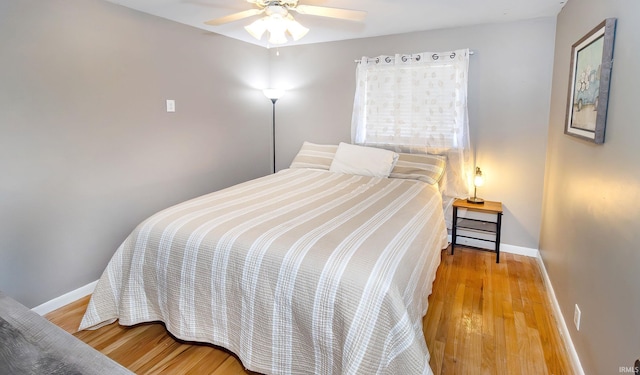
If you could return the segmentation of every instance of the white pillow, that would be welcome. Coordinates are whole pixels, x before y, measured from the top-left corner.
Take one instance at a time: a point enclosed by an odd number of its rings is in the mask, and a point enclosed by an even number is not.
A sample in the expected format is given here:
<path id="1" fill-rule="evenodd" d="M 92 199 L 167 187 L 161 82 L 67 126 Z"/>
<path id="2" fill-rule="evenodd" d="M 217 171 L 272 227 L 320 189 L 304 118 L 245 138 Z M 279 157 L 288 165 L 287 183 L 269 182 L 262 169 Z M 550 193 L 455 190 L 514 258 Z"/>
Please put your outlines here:
<path id="1" fill-rule="evenodd" d="M 388 177 L 396 162 L 398 154 L 392 151 L 370 147 L 353 145 L 341 142 L 338 147 L 329 170 L 332 172 L 377 177 Z"/>

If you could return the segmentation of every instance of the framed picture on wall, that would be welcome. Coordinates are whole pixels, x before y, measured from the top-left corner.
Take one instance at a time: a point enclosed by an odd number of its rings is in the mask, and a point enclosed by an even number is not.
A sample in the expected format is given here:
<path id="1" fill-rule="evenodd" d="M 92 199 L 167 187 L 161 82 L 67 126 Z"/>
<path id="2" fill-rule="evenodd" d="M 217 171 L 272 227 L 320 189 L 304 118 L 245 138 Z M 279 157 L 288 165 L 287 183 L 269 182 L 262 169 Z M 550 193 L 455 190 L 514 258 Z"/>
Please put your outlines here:
<path id="1" fill-rule="evenodd" d="M 566 120 L 565 127 L 565 134 L 588 140 L 598 144 L 604 143 L 609 91 L 612 66 L 616 18 L 607 18 L 601 23 L 579 40 L 572 46 Z"/>

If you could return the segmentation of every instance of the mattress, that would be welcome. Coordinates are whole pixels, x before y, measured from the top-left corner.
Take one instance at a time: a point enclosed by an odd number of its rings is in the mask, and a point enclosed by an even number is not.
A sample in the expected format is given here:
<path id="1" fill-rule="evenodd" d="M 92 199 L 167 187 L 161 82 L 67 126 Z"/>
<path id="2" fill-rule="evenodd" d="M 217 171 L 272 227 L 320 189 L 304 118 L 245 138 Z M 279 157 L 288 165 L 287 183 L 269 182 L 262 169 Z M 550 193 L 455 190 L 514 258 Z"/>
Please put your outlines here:
<path id="1" fill-rule="evenodd" d="M 436 186 L 414 180 L 358 176 L 311 169 L 285 169 L 275 174 L 253 180 L 184 202 L 159 212 L 141 223 L 115 252 L 97 285 L 79 329 L 95 329 L 118 320 L 122 326 L 161 320 L 173 335 L 183 340 L 205 342 L 224 347 L 237 354 L 247 369 L 266 374 L 430 374 L 429 355 L 422 329 L 422 317 L 426 314 L 428 297 L 440 260 L 441 249 L 447 247 L 447 234 L 443 217 L 441 197 Z"/>

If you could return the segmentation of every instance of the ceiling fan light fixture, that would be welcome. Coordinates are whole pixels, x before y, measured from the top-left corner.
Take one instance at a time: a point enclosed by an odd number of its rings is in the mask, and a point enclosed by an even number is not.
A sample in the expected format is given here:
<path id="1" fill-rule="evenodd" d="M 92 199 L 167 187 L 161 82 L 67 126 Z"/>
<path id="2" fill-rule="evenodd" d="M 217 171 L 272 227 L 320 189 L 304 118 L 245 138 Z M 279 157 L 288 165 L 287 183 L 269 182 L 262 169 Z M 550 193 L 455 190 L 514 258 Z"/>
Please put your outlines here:
<path id="1" fill-rule="evenodd" d="M 288 20 L 288 25 L 287 29 L 295 41 L 299 40 L 300 39 L 306 35 L 309 31 L 309 29 L 305 27 L 298 22 L 289 15 Z"/>
<path id="2" fill-rule="evenodd" d="M 287 39 L 284 31 L 270 31 L 269 43 L 274 45 L 278 45 L 287 43 Z"/>
<path id="3" fill-rule="evenodd" d="M 288 21 L 281 14 L 275 13 L 268 16 L 266 20 L 266 27 L 270 34 L 269 39 L 269 43 L 276 45 L 279 44 L 283 44 L 287 42 L 286 33 L 288 25 Z"/>
<path id="4" fill-rule="evenodd" d="M 245 26 L 245 30 L 256 39 L 260 40 L 267 29 L 267 23 L 265 19 L 268 17 L 264 17 L 255 21 L 249 25 Z"/>

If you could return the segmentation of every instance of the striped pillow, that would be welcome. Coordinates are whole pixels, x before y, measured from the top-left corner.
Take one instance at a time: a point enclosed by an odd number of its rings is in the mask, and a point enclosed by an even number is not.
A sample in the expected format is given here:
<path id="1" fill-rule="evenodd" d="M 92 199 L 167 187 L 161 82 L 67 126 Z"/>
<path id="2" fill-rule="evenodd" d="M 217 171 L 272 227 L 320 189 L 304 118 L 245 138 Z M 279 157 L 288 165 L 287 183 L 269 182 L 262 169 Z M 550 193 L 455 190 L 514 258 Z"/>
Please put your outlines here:
<path id="1" fill-rule="evenodd" d="M 445 169 L 446 162 L 446 158 L 443 156 L 427 154 L 415 154 L 399 153 L 399 157 L 392 171 L 389 176 L 390 178 L 409 179 L 416 179 L 431 184 L 436 184 L 441 179 Z"/>
<path id="2" fill-rule="evenodd" d="M 300 150 L 292 162 L 289 168 L 305 168 L 314 169 L 329 170 L 338 146 L 336 145 L 323 145 L 311 143 L 305 141 Z"/>

